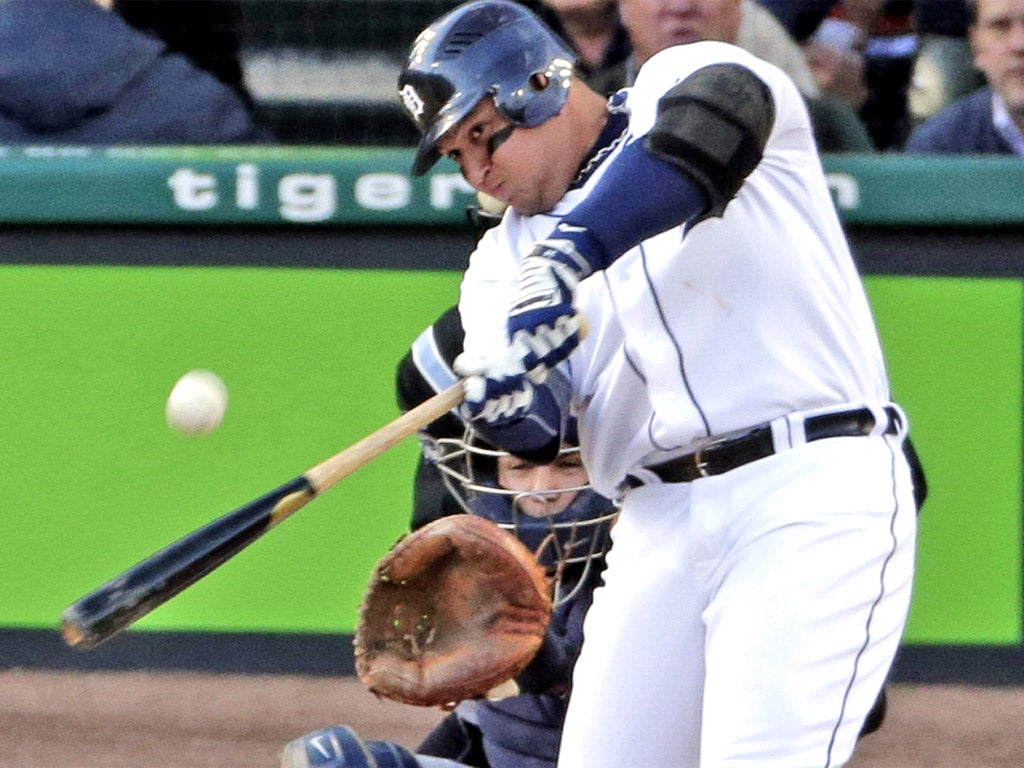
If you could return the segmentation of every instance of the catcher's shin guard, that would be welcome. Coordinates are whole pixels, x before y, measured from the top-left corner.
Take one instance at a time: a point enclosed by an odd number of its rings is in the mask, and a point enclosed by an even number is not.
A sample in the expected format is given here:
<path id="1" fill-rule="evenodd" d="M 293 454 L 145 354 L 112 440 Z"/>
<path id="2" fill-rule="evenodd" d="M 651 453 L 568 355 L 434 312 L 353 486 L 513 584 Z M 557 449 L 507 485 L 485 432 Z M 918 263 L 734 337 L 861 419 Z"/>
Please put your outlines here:
<path id="1" fill-rule="evenodd" d="M 281 768 L 420 768 L 420 764 L 414 755 L 404 748 L 391 742 L 381 741 L 364 741 L 349 726 L 335 726 L 312 732 L 287 744 L 282 754 Z"/>

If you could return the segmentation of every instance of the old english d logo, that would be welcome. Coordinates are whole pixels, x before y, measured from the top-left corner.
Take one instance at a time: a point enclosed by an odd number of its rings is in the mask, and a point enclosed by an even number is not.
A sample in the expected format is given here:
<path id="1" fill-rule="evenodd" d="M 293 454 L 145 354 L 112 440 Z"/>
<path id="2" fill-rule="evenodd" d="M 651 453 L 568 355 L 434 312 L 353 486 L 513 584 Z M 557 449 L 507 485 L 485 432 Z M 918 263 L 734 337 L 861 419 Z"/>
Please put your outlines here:
<path id="1" fill-rule="evenodd" d="M 406 109 L 418 123 L 422 121 L 425 105 L 423 100 L 412 85 L 407 83 L 403 87 L 400 91 L 400 96 Z"/>

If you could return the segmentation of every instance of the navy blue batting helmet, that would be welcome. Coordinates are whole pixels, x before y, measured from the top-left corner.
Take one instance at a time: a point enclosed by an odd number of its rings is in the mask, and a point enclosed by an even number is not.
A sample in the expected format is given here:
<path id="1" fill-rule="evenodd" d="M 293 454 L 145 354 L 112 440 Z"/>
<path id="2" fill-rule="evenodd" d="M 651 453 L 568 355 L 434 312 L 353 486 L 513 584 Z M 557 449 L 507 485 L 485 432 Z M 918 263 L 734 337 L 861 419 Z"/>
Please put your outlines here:
<path id="1" fill-rule="evenodd" d="M 414 176 L 422 175 L 439 159 L 436 143 L 486 96 L 492 96 L 498 110 L 516 125 L 527 127 L 539 125 L 558 113 L 565 103 L 575 58 L 571 48 L 524 6 L 508 0 L 475 0 L 456 8 L 433 23 L 416 37 L 398 81 L 399 92 L 403 105 L 423 134 L 411 169 Z"/>

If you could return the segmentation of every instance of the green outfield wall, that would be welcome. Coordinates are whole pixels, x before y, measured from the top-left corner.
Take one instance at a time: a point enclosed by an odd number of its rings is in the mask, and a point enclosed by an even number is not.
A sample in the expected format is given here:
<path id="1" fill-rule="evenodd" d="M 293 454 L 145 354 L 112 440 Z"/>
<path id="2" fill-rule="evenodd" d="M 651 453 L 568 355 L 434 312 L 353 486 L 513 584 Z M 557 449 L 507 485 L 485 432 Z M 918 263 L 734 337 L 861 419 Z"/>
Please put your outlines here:
<path id="1" fill-rule="evenodd" d="M 414 179 L 408 175 L 411 153 L 406 149 L 294 147 L 0 147 L 0 221 L 30 223 L 58 222 L 231 224 L 421 225 L 463 223 L 465 206 L 473 201 L 472 191 L 451 162 L 445 159 L 428 175 Z M 922 156 L 838 155 L 824 158 L 828 181 L 844 221 L 877 225 L 1003 224 L 1024 219 L 1024 163 L 1000 156 L 963 158 L 950 162 Z"/>
<path id="2" fill-rule="evenodd" d="M 0 340 L 0 359 L 6 360 L 2 409 L 5 530 L 0 542 L 2 621 L 9 625 L 53 627 L 66 604 L 177 537 L 293 477 L 396 417 L 393 367 L 420 329 L 453 300 L 457 286 L 454 274 L 278 269 L 61 266 L 0 266 L 0 306 L 6 318 Z M 351 477 L 209 577 L 139 623 L 139 628 L 348 631 L 371 565 L 404 530 L 410 509 L 411 471 L 417 446 L 412 440 Z M 229 387 L 229 409 L 221 428 L 203 437 L 186 437 L 167 428 L 163 404 L 176 378 L 192 368 L 207 368 L 219 373 Z"/>
<path id="3" fill-rule="evenodd" d="M 459 269 L 473 240 L 463 214 L 470 197 L 442 170 L 410 187 L 404 207 L 381 207 L 400 185 L 410 154 L 403 151 L 165 150 L 0 150 L 0 335 L 4 534 L 0 541 L 0 659 L 24 665 L 33 637 L 51 644 L 46 663 L 68 664 L 54 647 L 60 612 L 73 600 L 176 538 L 271 489 L 395 418 L 394 366 L 416 335 L 458 296 Z M 1022 552 L 1022 356 L 1024 334 L 1024 172 L 999 162 L 896 161 L 853 157 L 824 159 L 875 309 L 897 400 L 906 407 L 929 480 L 930 495 L 921 517 L 918 576 L 905 645 L 955 655 L 959 649 L 994 649 L 1018 664 L 1024 639 Z M 411 439 L 354 474 L 206 578 L 140 621 L 127 635 L 346 637 L 372 564 L 407 527 L 416 443 Z M 211 435 L 190 439 L 164 425 L 163 404 L 175 379 L 192 368 L 212 368 L 227 382 L 231 399 L 224 424 Z M 186 213 L 172 205 L 175 189 L 167 181 L 186 166 L 194 176 L 212 176 L 218 203 Z M 333 198 L 333 214 L 322 220 L 281 219 L 280 189 L 309 212 Z M 241 193 L 220 196 L 244 167 Z M 355 201 L 377 200 L 375 210 L 354 209 Z"/>

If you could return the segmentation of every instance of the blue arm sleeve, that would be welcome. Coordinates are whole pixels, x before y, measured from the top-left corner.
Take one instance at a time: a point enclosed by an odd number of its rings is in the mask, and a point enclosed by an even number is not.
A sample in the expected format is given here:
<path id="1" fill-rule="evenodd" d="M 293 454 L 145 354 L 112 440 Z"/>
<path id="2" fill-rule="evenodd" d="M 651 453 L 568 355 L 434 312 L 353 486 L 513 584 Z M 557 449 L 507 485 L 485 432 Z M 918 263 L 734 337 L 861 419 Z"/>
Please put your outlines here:
<path id="1" fill-rule="evenodd" d="M 701 189 L 682 169 L 649 154 L 640 138 L 628 144 L 606 170 L 598 185 L 587 198 L 567 214 L 552 233 L 551 239 L 571 240 L 593 271 L 605 268 L 621 255 L 647 238 L 676 226 L 687 223 L 700 216 L 710 204 Z"/>

